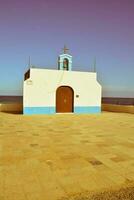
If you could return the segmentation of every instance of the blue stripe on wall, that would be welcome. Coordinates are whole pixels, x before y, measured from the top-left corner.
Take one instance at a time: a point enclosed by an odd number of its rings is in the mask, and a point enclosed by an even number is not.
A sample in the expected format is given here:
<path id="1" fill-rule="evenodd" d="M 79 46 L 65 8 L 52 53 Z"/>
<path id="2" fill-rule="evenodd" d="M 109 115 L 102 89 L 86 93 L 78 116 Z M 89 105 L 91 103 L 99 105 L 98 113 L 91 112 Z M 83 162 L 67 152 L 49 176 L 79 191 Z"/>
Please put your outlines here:
<path id="1" fill-rule="evenodd" d="M 36 114 L 53 114 L 57 111 L 55 111 L 55 107 L 24 107 L 23 114 L 29 114 L 27 115 Z"/>
<path id="2" fill-rule="evenodd" d="M 77 113 L 100 113 L 101 111 L 101 107 L 97 106 L 85 106 L 87 107 L 83 106 L 77 106 L 79 107 L 74 107 L 74 112 Z"/>
<path id="3" fill-rule="evenodd" d="M 23 113 L 27 115 L 36 114 L 52 114 L 56 113 L 56 108 L 54 107 L 24 107 Z M 87 107 L 83 106 L 77 106 L 79 107 L 74 107 L 74 113 L 82 113 L 80 114 L 84 113 L 82 114 L 87 113 L 100 113 L 101 111 L 101 107 L 97 106 L 85 106 Z"/>

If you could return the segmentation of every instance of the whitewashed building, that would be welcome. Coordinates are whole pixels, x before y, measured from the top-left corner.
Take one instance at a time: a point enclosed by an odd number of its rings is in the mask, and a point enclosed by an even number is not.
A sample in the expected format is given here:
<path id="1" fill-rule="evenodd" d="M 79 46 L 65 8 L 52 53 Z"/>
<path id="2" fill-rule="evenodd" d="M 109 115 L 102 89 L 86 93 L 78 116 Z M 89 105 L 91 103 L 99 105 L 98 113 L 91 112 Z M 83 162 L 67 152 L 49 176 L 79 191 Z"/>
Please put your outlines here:
<path id="1" fill-rule="evenodd" d="M 58 57 L 58 70 L 43 69 L 35 68 L 31 68 L 26 72 L 24 76 L 23 97 L 23 114 L 42 114 L 67 113 L 101 113 L 101 86 L 97 80 L 97 76 L 96 72 L 86 72 L 72 71 L 72 56 L 67 53 L 67 49 L 64 47 L 64 53 Z"/>

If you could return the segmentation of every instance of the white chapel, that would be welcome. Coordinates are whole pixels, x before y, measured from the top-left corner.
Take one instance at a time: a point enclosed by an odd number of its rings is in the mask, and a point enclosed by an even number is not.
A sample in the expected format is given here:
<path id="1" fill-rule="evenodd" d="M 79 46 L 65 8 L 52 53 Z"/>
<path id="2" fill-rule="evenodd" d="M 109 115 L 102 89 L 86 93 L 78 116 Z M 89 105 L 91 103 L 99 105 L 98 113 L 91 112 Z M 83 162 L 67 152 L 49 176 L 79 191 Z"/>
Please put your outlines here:
<path id="1" fill-rule="evenodd" d="M 101 113 L 101 86 L 97 80 L 97 72 L 88 72 L 72 71 L 72 56 L 68 53 L 68 49 L 64 46 L 64 52 L 58 58 L 58 70 L 33 68 L 31 66 L 24 76 L 23 95 L 23 113 L 27 115 L 36 114 L 45 114 L 66 113 Z"/>

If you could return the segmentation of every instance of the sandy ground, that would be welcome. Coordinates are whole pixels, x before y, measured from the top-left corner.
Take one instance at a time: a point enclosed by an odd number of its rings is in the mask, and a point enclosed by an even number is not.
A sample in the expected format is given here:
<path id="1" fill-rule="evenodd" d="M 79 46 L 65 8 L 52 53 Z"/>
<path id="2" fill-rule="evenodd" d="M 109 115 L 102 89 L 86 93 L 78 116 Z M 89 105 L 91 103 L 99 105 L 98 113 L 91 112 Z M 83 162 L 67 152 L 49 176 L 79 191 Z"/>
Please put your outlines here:
<path id="1" fill-rule="evenodd" d="M 112 200 L 121 199 L 125 200 L 134 199 L 134 114 L 112 113 L 105 112 L 97 115 L 55 114 L 57 115 L 32 116 L 27 116 L 3 113 L 0 113 L 0 200 L 74 200 L 105 199 Z"/>

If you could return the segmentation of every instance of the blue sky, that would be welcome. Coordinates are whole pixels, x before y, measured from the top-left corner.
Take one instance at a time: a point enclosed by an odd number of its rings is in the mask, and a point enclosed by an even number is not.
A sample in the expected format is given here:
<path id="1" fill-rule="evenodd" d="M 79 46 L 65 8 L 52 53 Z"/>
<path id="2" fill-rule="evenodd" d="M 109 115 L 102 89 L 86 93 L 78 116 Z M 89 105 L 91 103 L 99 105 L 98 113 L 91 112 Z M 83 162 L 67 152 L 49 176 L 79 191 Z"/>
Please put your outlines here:
<path id="1" fill-rule="evenodd" d="M 103 88 L 103 96 L 134 97 L 134 11 L 134 0 L 85 0 L 74 1 L 56 0 L 55 1 L 49 0 L 25 0 L 21 1 L 13 0 L 12 1 L 6 0 L 1 3 L 0 10 L 0 82 L 0 95 L 22 95 L 23 81 L 23 74 L 28 68 L 28 62 L 29 54 L 31 57 L 31 62 L 33 65 L 49 69 L 57 69 L 57 59 L 65 43 L 67 45 L 73 58 L 73 70 L 86 71 L 92 71 L 93 69 L 94 58 L 96 57 L 96 67 L 98 76 L 98 80 L 101 84 Z"/>

